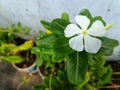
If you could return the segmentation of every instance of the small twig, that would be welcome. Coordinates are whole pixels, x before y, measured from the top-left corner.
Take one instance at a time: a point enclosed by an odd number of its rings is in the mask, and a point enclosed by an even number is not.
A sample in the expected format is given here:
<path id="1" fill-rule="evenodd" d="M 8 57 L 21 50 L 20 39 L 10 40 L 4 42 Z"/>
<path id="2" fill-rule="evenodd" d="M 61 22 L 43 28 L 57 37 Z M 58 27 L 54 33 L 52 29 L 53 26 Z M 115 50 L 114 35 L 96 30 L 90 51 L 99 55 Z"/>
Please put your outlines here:
<path id="1" fill-rule="evenodd" d="M 23 84 L 24 83 L 20 83 L 17 87 L 17 90 L 20 90 L 20 88 Z"/>
<path id="2" fill-rule="evenodd" d="M 120 85 L 117 85 L 112 82 L 110 84 L 112 85 L 106 86 L 101 87 L 101 89 L 106 88 L 106 89 L 111 88 L 109 89 L 114 89 L 118 90 L 120 87 Z"/>
<path id="3" fill-rule="evenodd" d="M 105 86 L 100 88 L 107 88 L 116 89 L 120 88 L 120 85 L 115 85 L 111 86 Z"/>
<path id="4" fill-rule="evenodd" d="M 113 72 L 113 74 L 118 75 L 119 74 L 120 76 L 120 72 Z"/>

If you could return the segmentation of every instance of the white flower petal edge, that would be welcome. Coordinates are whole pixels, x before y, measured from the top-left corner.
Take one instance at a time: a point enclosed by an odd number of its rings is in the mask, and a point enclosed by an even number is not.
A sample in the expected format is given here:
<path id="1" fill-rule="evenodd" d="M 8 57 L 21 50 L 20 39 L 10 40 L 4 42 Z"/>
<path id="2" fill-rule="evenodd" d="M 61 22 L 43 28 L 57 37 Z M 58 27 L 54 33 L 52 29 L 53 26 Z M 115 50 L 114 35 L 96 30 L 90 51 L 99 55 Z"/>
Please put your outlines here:
<path id="1" fill-rule="evenodd" d="M 73 24 L 69 24 L 64 31 L 66 37 L 70 37 L 76 34 L 82 33 L 81 32 L 81 30 L 77 25 Z"/>
<path id="2" fill-rule="evenodd" d="M 96 20 L 88 30 L 88 34 L 94 36 L 98 36 L 99 37 L 104 36 L 104 35 L 106 32 L 106 30 L 103 24 L 100 20 L 97 20 L 97 22 Z"/>
<path id="3" fill-rule="evenodd" d="M 83 30 L 87 30 L 88 27 L 90 23 L 90 21 L 87 17 L 82 15 L 79 15 L 75 17 L 75 19 L 77 23 L 78 25 L 79 23 L 79 25 Z"/>
<path id="4" fill-rule="evenodd" d="M 83 43 L 83 36 L 81 35 L 74 37 L 69 40 L 69 44 L 71 48 L 77 51 L 83 51 L 84 48 Z"/>
<path id="5" fill-rule="evenodd" d="M 89 35 L 85 35 L 87 36 L 84 36 L 85 46 L 85 51 L 89 52 L 90 53 L 97 53 L 100 48 L 102 44 L 101 40 L 98 39 L 90 36 Z"/>

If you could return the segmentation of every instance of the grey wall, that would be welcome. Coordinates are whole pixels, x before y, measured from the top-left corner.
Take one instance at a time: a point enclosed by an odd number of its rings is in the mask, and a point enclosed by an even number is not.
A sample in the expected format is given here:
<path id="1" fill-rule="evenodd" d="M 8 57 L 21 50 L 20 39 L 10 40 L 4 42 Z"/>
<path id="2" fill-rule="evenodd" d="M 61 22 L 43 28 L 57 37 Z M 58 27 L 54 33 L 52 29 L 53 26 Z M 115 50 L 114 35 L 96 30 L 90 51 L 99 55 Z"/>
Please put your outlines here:
<path id="1" fill-rule="evenodd" d="M 27 25 L 28 26 L 33 27 L 34 34 L 36 34 L 39 29 L 40 29 L 44 30 L 42 26 L 40 25 L 39 21 L 42 19 L 46 20 L 50 20 L 50 21 L 55 18 L 60 17 L 61 13 L 64 12 L 68 12 L 70 16 L 71 20 L 71 22 L 74 22 L 74 16 L 78 15 L 79 11 L 84 8 L 85 8 L 89 9 L 93 16 L 99 15 L 102 16 L 107 23 L 113 23 L 113 27 L 108 31 L 107 36 L 118 40 L 120 41 L 120 30 L 119 32 L 120 24 L 120 10 L 119 12 L 120 6 L 120 0 L 0 0 L 0 26 L 4 26 L 5 27 L 11 25 L 12 23 L 16 23 L 19 21 L 23 23 L 23 25 Z M 119 57 L 120 51 L 120 47 L 117 47 L 114 52 L 113 56 L 108 59 L 111 59 L 118 60 L 120 56 Z"/>

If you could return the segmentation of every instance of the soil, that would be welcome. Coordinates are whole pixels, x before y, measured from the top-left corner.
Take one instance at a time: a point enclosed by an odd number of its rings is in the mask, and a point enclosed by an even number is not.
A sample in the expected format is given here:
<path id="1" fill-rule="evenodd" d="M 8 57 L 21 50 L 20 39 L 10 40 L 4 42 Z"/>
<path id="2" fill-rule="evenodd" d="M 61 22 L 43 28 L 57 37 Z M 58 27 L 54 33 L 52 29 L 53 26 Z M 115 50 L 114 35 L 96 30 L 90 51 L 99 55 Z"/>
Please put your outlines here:
<path id="1" fill-rule="evenodd" d="M 34 63 L 36 59 L 36 55 L 30 53 L 32 52 L 29 50 L 26 51 L 18 52 L 19 55 L 24 58 L 24 61 L 20 63 L 18 63 L 14 64 L 20 68 L 25 68 L 30 66 Z M 26 40 L 19 37 L 20 38 L 14 38 L 13 42 L 14 44 L 19 45 L 23 44 Z"/>
<path id="2" fill-rule="evenodd" d="M 24 61 L 20 63 L 18 63 L 14 64 L 20 68 L 25 68 L 30 66 L 34 63 L 36 59 L 36 55 L 30 53 L 30 51 L 23 51 L 19 54 L 24 58 Z"/>
<path id="3" fill-rule="evenodd" d="M 23 44 L 26 40 L 25 40 L 21 38 L 14 38 L 13 43 L 17 45 L 19 45 Z"/>
<path id="4" fill-rule="evenodd" d="M 6 62 L 0 62 L 0 90 L 17 90 L 18 87 L 19 89 L 20 90 L 32 90 L 32 86 L 36 84 L 38 84 L 42 82 L 42 80 L 38 73 L 30 74 L 22 72 L 17 71 L 14 67 L 13 69 L 13 67 L 10 63 Z M 21 84 L 22 80 L 23 77 L 27 77 L 27 83 L 25 84 Z"/>

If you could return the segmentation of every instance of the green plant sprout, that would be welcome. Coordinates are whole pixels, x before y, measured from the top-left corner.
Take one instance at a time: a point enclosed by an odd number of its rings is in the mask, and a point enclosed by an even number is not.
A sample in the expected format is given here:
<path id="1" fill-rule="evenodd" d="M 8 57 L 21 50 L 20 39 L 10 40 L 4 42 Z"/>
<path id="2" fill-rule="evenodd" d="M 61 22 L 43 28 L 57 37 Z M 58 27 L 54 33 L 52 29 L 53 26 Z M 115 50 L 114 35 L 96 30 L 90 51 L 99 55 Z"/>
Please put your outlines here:
<path id="1" fill-rule="evenodd" d="M 20 88 L 23 84 L 24 85 L 28 83 L 28 77 L 27 76 L 23 76 L 21 81 L 17 88 L 17 90 L 20 90 Z"/>

